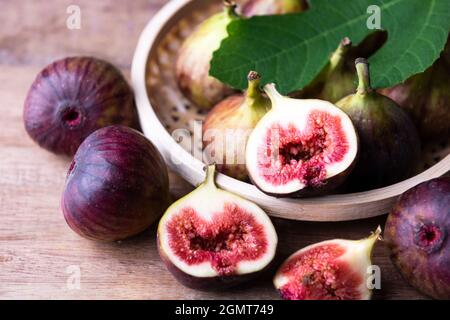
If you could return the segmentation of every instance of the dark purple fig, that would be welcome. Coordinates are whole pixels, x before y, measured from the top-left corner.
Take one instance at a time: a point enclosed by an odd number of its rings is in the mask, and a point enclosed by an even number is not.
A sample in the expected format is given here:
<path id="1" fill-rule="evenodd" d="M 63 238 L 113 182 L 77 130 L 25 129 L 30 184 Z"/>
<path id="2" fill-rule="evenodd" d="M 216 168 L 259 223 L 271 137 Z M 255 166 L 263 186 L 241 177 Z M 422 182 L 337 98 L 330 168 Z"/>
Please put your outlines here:
<path id="1" fill-rule="evenodd" d="M 385 228 L 385 239 L 391 253 L 391 259 L 405 279 L 418 290 L 436 299 L 450 299 L 450 177 L 431 180 L 423 183 L 406 192 L 401 196 L 388 216 Z"/>
<path id="2" fill-rule="evenodd" d="M 261 15 L 272 15 L 281 14 L 296 13 L 304 11 L 308 8 L 308 4 L 306 0 L 251 0 L 244 2 L 241 12 L 244 16 L 249 17 Z"/>
<path id="3" fill-rule="evenodd" d="M 269 99 L 263 95 L 260 89 L 260 77 L 258 73 L 251 71 L 248 76 L 249 87 L 246 93 L 229 97 L 218 104 L 208 113 L 203 126 L 203 135 L 204 153 L 207 161 L 216 163 L 218 171 L 240 180 L 244 181 L 248 179 L 245 163 L 245 149 L 247 140 L 249 135 L 259 121 L 267 112 L 270 108 L 271 104 Z"/>
<path id="4" fill-rule="evenodd" d="M 62 197 L 62 209 L 68 225 L 78 234 L 91 240 L 110 241 L 122 240 L 137 234 L 143 231 L 156 221 L 167 207 L 169 199 L 168 174 L 166 166 L 158 150 L 141 134 L 133 129 L 122 126 L 110 126 L 96 131 L 83 142 L 78 150 L 70 167 Z"/>
<path id="5" fill-rule="evenodd" d="M 120 72 L 110 63 L 90 57 L 70 57 L 55 62 L 49 65 L 40 72 L 29 90 L 24 107 L 24 119 L 26 131 L 41 147 L 58 154 L 73 156 L 79 146 L 87 136 L 99 128 L 114 124 L 118 124 L 138 128 L 138 123 L 132 90 Z"/>
<path id="6" fill-rule="evenodd" d="M 378 93 L 371 88 L 368 62 L 364 58 L 360 58 L 355 61 L 359 82 L 357 92 L 340 100 L 337 105 L 350 116 L 357 130 L 360 140 L 360 158 L 348 182 L 350 188 L 356 188 L 360 190 L 366 190 L 386 186 L 408 178 L 416 172 L 421 155 L 420 140 L 416 129 L 411 119 L 394 101 Z"/>
<path id="7" fill-rule="evenodd" d="M 423 73 L 418 74 L 410 78 L 405 82 L 393 87 L 380 91 L 395 101 L 410 115 L 417 126 L 422 139 L 426 141 L 432 141 L 438 139 L 446 142 L 450 136 L 450 64 L 444 56 L 439 59 L 428 69 Z"/>

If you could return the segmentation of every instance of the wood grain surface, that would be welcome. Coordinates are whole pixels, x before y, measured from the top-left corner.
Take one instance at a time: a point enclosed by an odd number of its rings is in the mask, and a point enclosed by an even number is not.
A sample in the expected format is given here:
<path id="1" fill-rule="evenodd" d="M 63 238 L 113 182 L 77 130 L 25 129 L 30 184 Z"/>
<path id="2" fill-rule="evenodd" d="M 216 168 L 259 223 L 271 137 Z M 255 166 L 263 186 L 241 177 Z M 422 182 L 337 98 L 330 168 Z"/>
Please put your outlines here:
<path id="1" fill-rule="evenodd" d="M 179 285 L 160 262 L 155 245 L 155 226 L 131 240 L 109 244 L 92 242 L 79 237 L 68 228 L 60 211 L 59 203 L 69 159 L 52 155 L 36 146 L 28 137 L 23 127 L 22 116 L 23 101 L 30 85 L 39 70 L 52 60 L 70 55 L 92 55 L 112 61 L 128 76 L 133 52 L 140 32 L 148 20 L 166 1 L 137 0 L 127 1 L 101 0 L 94 1 L 86 0 L 69 1 L 61 0 L 36 1 L 30 0 L 0 0 L 0 91 L 0 299 L 274 299 L 279 298 L 271 283 L 273 272 L 255 281 L 235 289 L 212 293 L 190 290 Z M 335 238 L 357 239 L 366 236 L 380 224 L 384 226 L 385 216 L 374 219 L 341 223 L 305 223 L 274 219 L 280 239 L 279 262 L 297 249 L 315 242 Z M 426 298 L 404 282 L 389 260 L 388 252 L 383 243 L 379 243 L 374 251 L 373 263 L 381 267 L 382 289 L 374 291 L 376 299 L 419 299 Z M 66 7 L 74 2 L 80 6 L 82 14 L 82 27 L 79 31 L 66 29 Z M 171 173 L 171 190 L 174 197 L 181 197 L 193 188 Z M 72 266 L 81 270 L 80 289 L 70 286 Z"/>

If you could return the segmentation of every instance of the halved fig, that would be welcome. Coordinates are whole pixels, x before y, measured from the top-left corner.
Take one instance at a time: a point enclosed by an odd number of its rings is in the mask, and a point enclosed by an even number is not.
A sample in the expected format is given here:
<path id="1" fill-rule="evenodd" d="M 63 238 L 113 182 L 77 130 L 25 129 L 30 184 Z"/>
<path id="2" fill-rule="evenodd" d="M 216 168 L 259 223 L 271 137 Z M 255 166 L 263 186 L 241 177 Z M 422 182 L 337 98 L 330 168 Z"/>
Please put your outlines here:
<path id="1" fill-rule="evenodd" d="M 376 241 L 380 238 L 381 228 L 380 227 L 368 238 L 355 241 L 338 239 L 321 242 L 304 248 L 291 255 L 281 266 L 274 277 L 274 284 L 283 299 L 290 300 L 367 300 L 371 298 L 371 290 L 368 284 L 368 269 L 371 265 L 371 252 Z"/>
<path id="2" fill-rule="evenodd" d="M 275 255 L 278 240 L 276 232 L 270 219 L 263 210 L 253 203 L 216 187 L 214 180 L 215 166 L 211 164 L 207 170 L 206 180 L 198 188 L 169 207 L 160 221 L 158 229 L 158 249 L 161 257 L 168 269 L 180 283 L 191 288 L 206 290 L 215 290 L 235 285 L 249 279 L 253 278 L 267 269 Z"/>
<path id="3" fill-rule="evenodd" d="M 331 191 L 343 183 L 353 167 L 358 154 L 358 138 L 354 127 L 349 117 L 332 103 L 326 101 L 313 99 L 298 100 L 282 96 L 276 89 L 274 84 L 267 84 L 264 89 L 272 102 L 272 109 L 263 117 L 249 137 L 246 150 L 246 164 L 249 175 L 253 183 L 265 193 L 278 197 L 297 197 L 318 195 Z"/>

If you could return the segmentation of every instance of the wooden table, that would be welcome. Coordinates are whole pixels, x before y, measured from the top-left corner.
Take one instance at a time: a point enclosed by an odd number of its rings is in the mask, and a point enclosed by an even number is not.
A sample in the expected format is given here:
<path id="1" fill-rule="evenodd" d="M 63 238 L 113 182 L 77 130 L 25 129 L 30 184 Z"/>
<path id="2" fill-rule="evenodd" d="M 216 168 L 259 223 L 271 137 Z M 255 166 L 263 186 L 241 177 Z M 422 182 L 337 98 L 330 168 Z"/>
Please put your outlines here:
<path id="1" fill-rule="evenodd" d="M 34 1 L 30 0 L 0 1 L 0 107 L 0 298 L 7 299 L 171 299 L 273 299 L 278 297 L 271 283 L 271 274 L 236 289 L 212 293 L 190 290 L 178 284 L 160 261 L 155 247 L 155 227 L 128 241 L 109 244 L 92 242 L 79 237 L 68 228 L 61 213 L 59 203 L 69 159 L 55 156 L 41 149 L 30 140 L 23 127 L 22 116 L 23 102 L 28 89 L 36 74 L 50 61 L 69 55 L 92 55 L 109 60 L 120 68 L 128 76 L 134 49 L 140 32 L 151 17 L 166 1 L 160 0 L 139 0 L 125 1 L 103 0 L 75 0 L 82 10 L 81 30 L 66 29 L 67 7 L 75 1 L 62 0 Z M 335 238 L 357 239 L 365 236 L 379 224 L 384 225 L 385 217 L 375 219 L 341 223 L 309 223 L 274 220 L 280 239 L 280 256 L 284 258 L 295 250 L 314 242 Z M 379 265 L 382 271 L 382 289 L 375 292 L 375 299 L 420 299 L 424 297 L 409 286 L 395 270 L 388 257 L 388 252 L 383 243 L 379 243 L 374 252 L 373 263 Z M 193 188 L 174 174 L 171 174 L 171 191 L 176 198 L 183 195 Z M 72 271 L 80 269 L 81 280 L 79 289 L 70 286 Z"/>

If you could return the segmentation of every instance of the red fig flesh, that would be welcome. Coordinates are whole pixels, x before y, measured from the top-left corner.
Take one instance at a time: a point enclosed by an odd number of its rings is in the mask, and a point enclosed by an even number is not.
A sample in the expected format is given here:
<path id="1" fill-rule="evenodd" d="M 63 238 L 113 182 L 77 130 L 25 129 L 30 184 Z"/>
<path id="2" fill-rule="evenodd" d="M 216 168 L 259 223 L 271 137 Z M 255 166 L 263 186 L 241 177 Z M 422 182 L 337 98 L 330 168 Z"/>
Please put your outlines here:
<path id="1" fill-rule="evenodd" d="M 268 267 L 275 254 L 277 243 L 277 236 L 274 228 L 268 216 L 256 205 L 231 193 L 218 189 L 214 183 L 214 165 L 208 167 L 207 180 L 195 190 L 172 205 L 166 212 L 160 221 L 158 229 L 158 247 L 160 255 L 170 272 L 183 284 L 188 287 L 206 290 L 214 290 L 235 285 L 241 282 L 254 277 Z"/>
<path id="2" fill-rule="evenodd" d="M 342 111 L 331 103 L 320 100 L 300 100 L 283 97 L 276 91 L 275 85 L 266 85 L 265 90 L 272 102 L 272 108 L 261 120 L 251 134 L 248 141 L 246 151 L 246 165 L 252 182 L 265 193 L 279 197 L 295 197 L 321 194 L 331 191 L 342 183 L 353 167 L 358 153 L 358 141 L 355 129 L 349 117 Z"/>
<path id="3" fill-rule="evenodd" d="M 372 266 L 371 259 L 371 252 L 376 240 L 380 237 L 381 229 L 379 228 L 373 235 L 368 238 L 357 241 L 344 240 L 340 239 L 326 241 L 312 245 L 298 251 L 288 258 L 279 269 L 274 279 L 274 285 L 284 299 L 291 300 L 365 300 L 371 298 L 371 291 L 368 287 L 366 278 L 368 267 Z"/>
<path id="4" fill-rule="evenodd" d="M 248 137 L 261 118 L 265 115 L 270 108 L 271 104 L 269 99 L 262 95 L 259 87 L 260 81 L 260 76 L 255 72 L 250 72 L 248 76 L 249 86 L 246 93 L 229 97 L 214 107 L 208 114 L 203 126 L 203 137 L 205 149 L 204 152 L 209 162 L 216 163 L 218 171 L 240 180 L 244 181 L 248 179 L 245 163 L 245 149 Z"/>
<path id="5" fill-rule="evenodd" d="M 86 137 L 99 128 L 115 124 L 138 128 L 137 115 L 135 109 L 133 93 L 126 81 L 117 69 L 107 62 L 93 58 L 85 57 L 71 57 L 54 62 L 41 71 L 32 85 L 26 98 L 23 115 L 26 129 L 29 135 L 42 147 L 55 153 L 72 156 Z"/>
<path id="6" fill-rule="evenodd" d="M 89 136 L 82 144 L 76 154 L 69 170 L 61 202 L 64 216 L 69 226 L 80 235 L 92 240 L 109 241 L 121 240 L 137 234 L 144 230 L 157 220 L 167 206 L 169 200 L 168 181 L 168 173 L 164 162 L 158 151 L 151 142 L 138 132 L 130 128 L 118 126 L 111 126 L 98 130 Z"/>
<path id="7" fill-rule="evenodd" d="M 450 187 L 450 178 L 446 177 L 422 183 L 403 194 L 389 214 L 385 229 L 385 240 L 391 252 L 391 259 L 405 279 L 413 286 L 422 292 L 436 299 L 450 299 Z"/>

